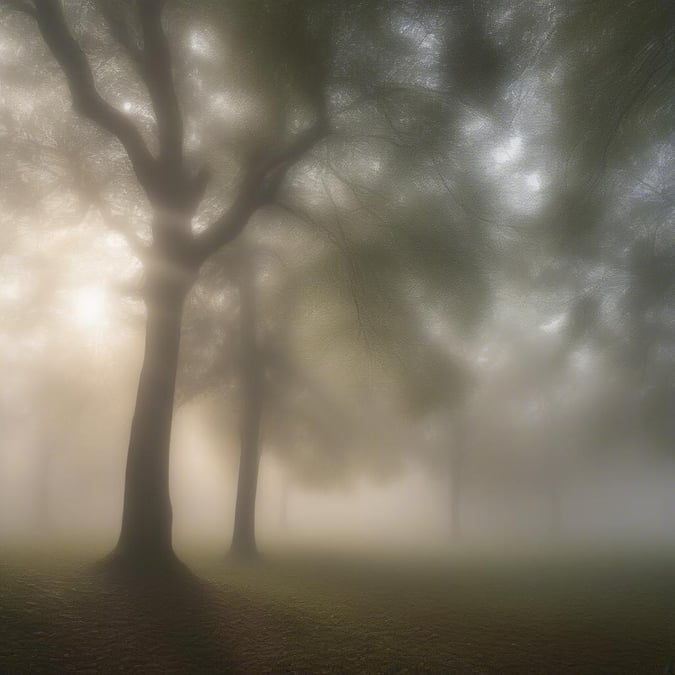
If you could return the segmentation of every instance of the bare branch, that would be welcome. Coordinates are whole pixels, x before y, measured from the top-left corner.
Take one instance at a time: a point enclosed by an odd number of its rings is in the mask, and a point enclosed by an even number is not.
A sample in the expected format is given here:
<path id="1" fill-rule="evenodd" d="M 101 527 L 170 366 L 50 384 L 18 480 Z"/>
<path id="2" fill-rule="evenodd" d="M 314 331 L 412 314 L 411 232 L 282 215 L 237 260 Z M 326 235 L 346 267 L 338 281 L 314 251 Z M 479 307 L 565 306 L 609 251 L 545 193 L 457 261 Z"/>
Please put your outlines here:
<path id="1" fill-rule="evenodd" d="M 198 261 L 202 262 L 224 245 L 232 241 L 243 231 L 251 216 L 257 209 L 274 201 L 279 188 L 289 169 L 317 143 L 327 134 L 327 126 L 321 121 L 301 134 L 287 147 L 280 151 L 271 153 L 261 161 L 253 163 L 243 179 L 238 195 L 231 207 L 203 233 L 196 238 L 194 250 Z"/>
<path id="2" fill-rule="evenodd" d="M 104 199 L 99 193 L 92 193 L 92 199 L 93 203 L 99 212 L 106 226 L 119 234 L 124 238 L 131 250 L 141 262 L 146 261 L 151 252 L 151 248 L 129 227 L 127 222 L 112 213 Z"/>
<path id="3" fill-rule="evenodd" d="M 142 60 L 142 52 L 137 43 L 133 33 L 124 19 L 119 13 L 114 11 L 110 4 L 106 2 L 98 3 L 98 9 L 103 17 L 107 25 L 112 38 L 127 51 L 133 63 L 137 66 L 141 64 Z"/>
<path id="4" fill-rule="evenodd" d="M 67 79 L 75 109 L 95 123 L 115 136 L 123 145 L 141 185 L 152 200 L 157 195 L 156 162 L 147 148 L 140 133 L 130 120 L 103 99 L 97 91 L 90 66 L 85 55 L 71 33 L 66 23 L 61 4 L 58 0 L 36 0 L 36 15 L 38 27 L 46 43 L 61 67 Z"/>
<path id="5" fill-rule="evenodd" d="M 312 231 L 320 231 L 320 235 L 323 235 L 330 245 L 336 248 L 341 254 L 343 251 L 341 245 L 336 235 L 332 232 L 330 228 L 325 225 L 318 220 L 314 221 L 308 215 L 301 212 L 295 207 L 286 203 L 281 203 L 277 202 L 278 206 L 292 216 L 298 222 L 304 225 Z"/>
<path id="6" fill-rule="evenodd" d="M 158 127 L 160 147 L 160 159 L 166 167 L 180 173 L 182 169 L 183 135 L 183 123 L 172 75 L 171 56 L 168 41 L 161 22 L 162 9 L 164 4 L 163 0 L 146 0 L 139 3 L 139 11 L 143 36 L 142 67 L 143 77 L 151 97 Z"/>
<path id="7" fill-rule="evenodd" d="M 366 287 L 362 270 L 351 244 L 344 230 L 340 216 L 340 211 L 336 203 L 329 185 L 324 178 L 322 181 L 325 193 L 331 203 L 344 257 L 347 264 L 347 273 L 350 290 L 355 311 L 356 320 L 359 332 L 363 340 L 368 353 L 372 352 L 368 331 L 368 327 L 363 317 L 364 312 L 361 304 L 360 297 Z"/>
<path id="8" fill-rule="evenodd" d="M 68 167 L 75 179 L 75 184 L 83 200 L 87 204 L 87 208 L 93 207 L 97 209 L 106 226 L 115 231 L 123 237 L 134 254 L 142 261 L 146 260 L 150 252 L 150 248 L 129 226 L 126 220 L 115 215 L 110 209 L 103 193 L 102 185 L 93 177 L 92 172 L 88 170 L 81 158 L 71 153 L 64 153 L 67 158 Z"/>

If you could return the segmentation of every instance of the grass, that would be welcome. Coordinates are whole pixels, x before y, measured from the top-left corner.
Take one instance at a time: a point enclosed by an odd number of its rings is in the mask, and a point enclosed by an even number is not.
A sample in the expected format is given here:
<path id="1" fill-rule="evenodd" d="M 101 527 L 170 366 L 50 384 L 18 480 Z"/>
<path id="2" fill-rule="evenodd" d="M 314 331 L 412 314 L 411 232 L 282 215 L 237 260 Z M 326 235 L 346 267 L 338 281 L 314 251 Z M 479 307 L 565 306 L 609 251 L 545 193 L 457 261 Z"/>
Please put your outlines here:
<path id="1" fill-rule="evenodd" d="M 343 673 L 486 673 L 663 674 L 675 658 L 675 556 L 668 554 L 539 555 L 483 556 L 464 555 L 430 561 L 285 553 L 269 556 L 253 566 L 205 556 L 187 559 L 200 580 L 174 577 L 122 580 L 71 559 L 31 555 L 6 555 L 0 567 L 0 673 L 129 672 L 156 673 Z"/>

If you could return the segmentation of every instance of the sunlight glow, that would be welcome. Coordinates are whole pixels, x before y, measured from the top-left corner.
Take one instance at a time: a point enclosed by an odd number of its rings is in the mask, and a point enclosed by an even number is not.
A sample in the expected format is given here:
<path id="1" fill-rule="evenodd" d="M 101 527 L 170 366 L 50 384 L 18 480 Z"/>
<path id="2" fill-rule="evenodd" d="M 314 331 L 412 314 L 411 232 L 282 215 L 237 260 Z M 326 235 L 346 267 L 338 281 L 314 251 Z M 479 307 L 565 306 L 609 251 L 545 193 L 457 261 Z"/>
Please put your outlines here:
<path id="1" fill-rule="evenodd" d="M 106 317 L 107 303 L 105 294 L 100 288 L 92 287 L 80 288 L 75 294 L 73 301 L 73 314 L 78 323 L 86 327 L 95 328 L 100 327 L 106 323 L 107 315 Z"/>
<path id="2" fill-rule="evenodd" d="M 8 301 L 15 301 L 21 296 L 21 286 L 17 279 L 8 279 L 6 280 L 0 280 L 0 299 Z"/>
<path id="3" fill-rule="evenodd" d="M 528 174 L 525 178 L 526 184 L 530 191 L 537 192 L 542 188 L 542 183 L 540 175 L 538 172 L 533 172 Z"/>
<path id="4" fill-rule="evenodd" d="M 195 54 L 202 57 L 208 56 L 212 51 L 212 46 L 205 31 L 195 28 L 190 33 L 188 39 L 188 45 L 190 50 Z"/>
<path id="5" fill-rule="evenodd" d="M 112 249 L 118 250 L 126 248 L 126 242 L 124 237 L 120 234 L 116 232 L 109 232 L 105 234 L 104 239 L 106 246 Z"/>
<path id="6" fill-rule="evenodd" d="M 510 137 L 506 143 L 499 146 L 494 150 L 492 154 L 494 161 L 498 164 L 504 164 L 512 162 L 520 158 L 523 150 L 523 138 L 519 135 L 515 135 Z"/>

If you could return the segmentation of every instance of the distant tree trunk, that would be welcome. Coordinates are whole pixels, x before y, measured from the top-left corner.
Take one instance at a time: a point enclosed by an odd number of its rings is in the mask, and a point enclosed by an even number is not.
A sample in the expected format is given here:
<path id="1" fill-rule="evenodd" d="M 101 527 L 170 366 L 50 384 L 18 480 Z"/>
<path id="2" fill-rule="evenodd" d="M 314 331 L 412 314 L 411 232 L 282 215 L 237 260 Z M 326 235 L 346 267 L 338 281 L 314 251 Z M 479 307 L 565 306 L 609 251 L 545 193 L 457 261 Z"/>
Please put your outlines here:
<path id="1" fill-rule="evenodd" d="M 37 472 L 36 526 L 40 535 L 47 535 L 50 525 L 50 508 L 51 504 L 50 493 L 50 487 L 51 464 L 52 454 L 50 444 L 52 440 L 48 433 L 43 433 L 39 441 L 40 445 Z"/>
<path id="2" fill-rule="evenodd" d="M 558 477 L 551 475 L 548 493 L 549 509 L 549 533 L 552 538 L 559 538 L 562 530 L 562 502 L 561 485 Z"/>
<path id="3" fill-rule="evenodd" d="M 670 472 L 664 471 L 662 481 L 662 509 L 663 523 L 665 527 L 665 531 L 669 533 L 672 522 L 675 516 L 675 490 Z"/>
<path id="4" fill-rule="evenodd" d="M 451 462 L 450 477 L 450 500 L 451 516 L 450 531 L 452 539 L 455 540 L 459 538 L 461 534 L 461 490 L 462 486 L 461 465 L 461 457 L 453 457 Z"/>
<path id="5" fill-rule="evenodd" d="M 260 428 L 262 413 L 264 389 L 261 356 L 257 345 L 256 306 L 255 291 L 251 268 L 243 261 L 239 281 L 240 310 L 241 370 L 240 460 L 233 535 L 231 546 L 232 555 L 248 558 L 257 557 L 255 531 L 255 513 L 260 453 Z"/>
<path id="6" fill-rule="evenodd" d="M 286 473 L 283 473 L 281 481 L 280 503 L 279 508 L 279 524 L 282 529 L 286 529 L 288 526 L 288 512 L 289 492 L 288 477 Z"/>
<path id="7" fill-rule="evenodd" d="M 172 510 L 169 492 L 169 452 L 183 303 L 188 287 L 165 280 L 150 279 L 146 295 L 147 322 L 144 359 L 140 376 L 135 410 L 132 422 L 127 462 L 122 525 L 119 540 L 113 556 L 155 564 L 175 561 L 172 545 Z"/>
<path id="8" fill-rule="evenodd" d="M 459 413 L 455 418 L 453 438 L 453 445 L 450 449 L 450 504 L 451 512 L 450 533 L 453 540 L 459 539 L 462 531 L 461 520 L 462 474 L 468 431 L 465 422 Z"/>

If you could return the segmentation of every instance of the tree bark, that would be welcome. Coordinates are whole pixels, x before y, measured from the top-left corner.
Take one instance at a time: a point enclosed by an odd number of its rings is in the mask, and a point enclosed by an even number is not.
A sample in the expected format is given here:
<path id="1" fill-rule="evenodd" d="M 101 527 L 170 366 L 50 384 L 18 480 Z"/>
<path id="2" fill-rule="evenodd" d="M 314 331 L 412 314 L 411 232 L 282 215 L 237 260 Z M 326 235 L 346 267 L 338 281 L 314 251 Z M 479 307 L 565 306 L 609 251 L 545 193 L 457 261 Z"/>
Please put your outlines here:
<path id="1" fill-rule="evenodd" d="M 114 556 L 157 563 L 176 560 L 172 545 L 172 508 L 169 493 L 169 450 L 179 349 L 183 301 L 187 290 L 167 281 L 150 280 L 146 294 L 147 322 L 144 359 L 140 376 L 135 410 L 132 422 L 126 471 L 124 502 L 121 532 Z"/>
<path id="2" fill-rule="evenodd" d="M 240 452 L 240 460 L 231 553 L 239 557 L 250 558 L 258 556 L 255 535 L 255 512 L 260 453 L 260 426 L 262 417 L 263 397 L 263 376 L 260 353 L 258 349 L 256 337 L 256 299 L 251 270 L 247 264 L 243 263 L 239 283 L 240 305 L 241 375 Z"/>

